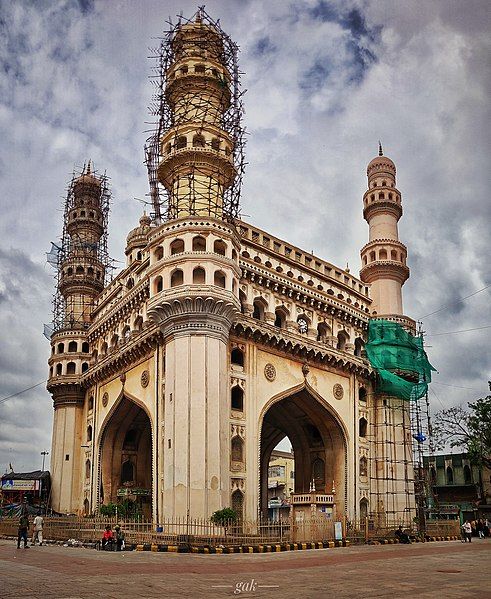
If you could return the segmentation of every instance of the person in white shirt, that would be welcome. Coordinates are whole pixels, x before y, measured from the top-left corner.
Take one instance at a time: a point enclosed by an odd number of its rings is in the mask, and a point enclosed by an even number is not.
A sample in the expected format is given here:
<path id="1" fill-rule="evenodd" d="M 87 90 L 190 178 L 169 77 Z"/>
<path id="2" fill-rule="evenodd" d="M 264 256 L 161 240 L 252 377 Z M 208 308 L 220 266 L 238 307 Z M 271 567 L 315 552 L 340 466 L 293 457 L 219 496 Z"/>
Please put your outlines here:
<path id="1" fill-rule="evenodd" d="M 44 522 L 40 512 L 39 511 L 37 515 L 34 519 L 33 524 L 33 531 L 32 544 L 34 547 L 37 538 L 40 546 L 42 546 L 43 540 L 43 524 Z"/>
<path id="2" fill-rule="evenodd" d="M 471 523 L 467 520 L 462 526 L 462 530 L 463 528 L 465 542 L 471 542 L 472 536 L 472 528 Z"/>

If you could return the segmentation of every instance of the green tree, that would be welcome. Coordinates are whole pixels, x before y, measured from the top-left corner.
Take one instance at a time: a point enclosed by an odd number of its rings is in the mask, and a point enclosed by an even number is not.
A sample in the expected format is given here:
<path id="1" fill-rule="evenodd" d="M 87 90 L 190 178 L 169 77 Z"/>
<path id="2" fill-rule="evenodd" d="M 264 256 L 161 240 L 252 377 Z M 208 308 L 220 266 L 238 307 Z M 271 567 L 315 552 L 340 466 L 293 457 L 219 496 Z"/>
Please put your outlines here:
<path id="1" fill-rule="evenodd" d="M 222 526 L 226 527 L 228 525 L 237 521 L 237 513 L 231 508 L 224 508 L 213 513 L 210 519 L 212 523 Z"/>
<path id="2" fill-rule="evenodd" d="M 448 445 L 462 448 L 468 455 L 472 463 L 482 467 L 491 468 L 491 394 L 474 402 L 469 402 L 466 408 L 459 406 L 442 410 L 436 413 L 434 419 L 433 434 L 437 448 L 442 449 Z"/>

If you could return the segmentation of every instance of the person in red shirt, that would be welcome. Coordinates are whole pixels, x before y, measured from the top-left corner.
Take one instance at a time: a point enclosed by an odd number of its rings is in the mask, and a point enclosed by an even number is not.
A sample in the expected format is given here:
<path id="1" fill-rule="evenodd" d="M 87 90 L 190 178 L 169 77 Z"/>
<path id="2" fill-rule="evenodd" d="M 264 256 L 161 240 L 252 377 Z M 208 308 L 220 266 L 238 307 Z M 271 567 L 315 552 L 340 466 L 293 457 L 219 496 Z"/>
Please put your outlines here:
<path id="1" fill-rule="evenodd" d="M 110 525 L 107 525 L 103 534 L 102 543 L 102 548 L 103 550 L 108 548 L 111 549 L 113 544 L 114 540 L 113 534 Z"/>

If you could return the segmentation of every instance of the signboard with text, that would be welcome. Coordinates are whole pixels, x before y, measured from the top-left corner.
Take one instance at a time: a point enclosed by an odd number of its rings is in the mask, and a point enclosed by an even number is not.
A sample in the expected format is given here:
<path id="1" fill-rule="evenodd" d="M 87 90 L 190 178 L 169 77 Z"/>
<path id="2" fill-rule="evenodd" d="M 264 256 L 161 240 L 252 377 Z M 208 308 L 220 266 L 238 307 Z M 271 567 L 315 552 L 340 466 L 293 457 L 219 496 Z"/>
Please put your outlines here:
<path id="1" fill-rule="evenodd" d="M 1 487 L 2 491 L 35 491 L 39 490 L 39 481 L 35 480 L 24 480 L 6 479 L 2 479 L 1 483 Z"/>

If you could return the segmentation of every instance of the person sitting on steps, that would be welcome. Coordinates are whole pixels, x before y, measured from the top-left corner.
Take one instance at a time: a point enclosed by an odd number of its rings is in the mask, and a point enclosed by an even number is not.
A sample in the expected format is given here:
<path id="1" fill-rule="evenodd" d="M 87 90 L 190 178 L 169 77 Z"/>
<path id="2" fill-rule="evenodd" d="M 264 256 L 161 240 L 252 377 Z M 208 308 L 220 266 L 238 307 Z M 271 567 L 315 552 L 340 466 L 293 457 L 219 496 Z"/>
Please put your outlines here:
<path id="1" fill-rule="evenodd" d="M 409 535 L 403 531 L 402 526 L 398 526 L 400 527 L 395 531 L 395 535 L 401 543 L 410 544 L 411 542 Z"/>
<path id="2" fill-rule="evenodd" d="M 102 549 L 105 550 L 112 550 L 113 545 L 114 541 L 114 537 L 110 525 L 106 525 L 105 530 L 103 534 L 101 545 Z"/>

